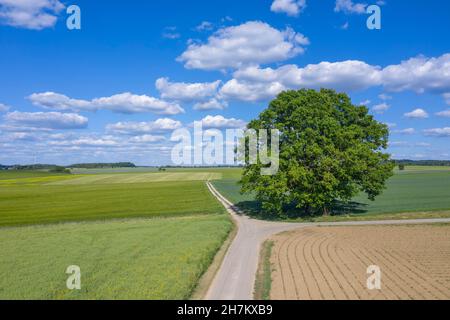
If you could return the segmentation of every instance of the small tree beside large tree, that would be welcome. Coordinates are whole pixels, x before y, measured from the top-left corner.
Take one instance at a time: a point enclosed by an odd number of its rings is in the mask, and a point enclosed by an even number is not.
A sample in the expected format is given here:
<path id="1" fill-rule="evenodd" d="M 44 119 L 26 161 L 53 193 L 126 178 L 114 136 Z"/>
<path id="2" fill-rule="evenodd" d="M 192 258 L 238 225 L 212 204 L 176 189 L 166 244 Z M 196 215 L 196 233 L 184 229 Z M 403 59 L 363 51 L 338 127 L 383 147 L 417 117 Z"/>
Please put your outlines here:
<path id="1" fill-rule="evenodd" d="M 279 171 L 274 175 L 270 176 L 261 175 L 261 168 L 265 166 L 261 163 L 245 164 L 241 181 L 241 192 L 255 192 L 265 212 L 283 215 L 287 212 L 292 211 L 310 214 L 319 212 L 327 216 L 336 201 L 347 202 L 361 192 L 365 192 L 370 200 L 374 200 L 384 190 L 386 181 L 393 173 L 394 164 L 390 159 L 390 155 L 383 151 L 387 148 L 389 131 L 386 125 L 376 121 L 365 106 L 353 105 L 346 94 L 324 89 L 318 91 L 301 89 L 303 90 L 282 92 L 257 118 L 248 124 L 248 129 L 279 129 L 280 135 Z"/>

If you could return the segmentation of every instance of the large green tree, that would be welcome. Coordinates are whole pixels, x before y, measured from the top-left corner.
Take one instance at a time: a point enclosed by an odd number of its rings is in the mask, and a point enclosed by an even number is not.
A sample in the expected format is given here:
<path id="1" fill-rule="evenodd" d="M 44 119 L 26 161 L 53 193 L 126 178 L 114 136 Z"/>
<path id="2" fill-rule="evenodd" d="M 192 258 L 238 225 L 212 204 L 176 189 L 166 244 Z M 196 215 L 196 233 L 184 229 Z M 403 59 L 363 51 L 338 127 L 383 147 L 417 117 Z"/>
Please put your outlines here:
<path id="1" fill-rule="evenodd" d="M 389 154 L 383 152 L 387 148 L 389 131 L 386 125 L 376 121 L 365 106 L 353 105 L 346 94 L 324 89 L 318 91 L 301 89 L 303 90 L 282 92 L 257 118 L 248 124 L 248 129 L 279 129 L 280 135 L 279 171 L 274 175 L 261 175 L 261 168 L 265 166 L 259 162 L 255 164 L 245 164 L 241 181 L 241 192 L 255 192 L 257 198 L 262 204 L 264 211 L 282 215 L 291 210 L 308 214 L 316 212 L 328 215 L 336 200 L 347 202 L 360 192 L 365 192 L 372 201 L 384 190 L 386 181 L 392 174 L 394 166 Z"/>

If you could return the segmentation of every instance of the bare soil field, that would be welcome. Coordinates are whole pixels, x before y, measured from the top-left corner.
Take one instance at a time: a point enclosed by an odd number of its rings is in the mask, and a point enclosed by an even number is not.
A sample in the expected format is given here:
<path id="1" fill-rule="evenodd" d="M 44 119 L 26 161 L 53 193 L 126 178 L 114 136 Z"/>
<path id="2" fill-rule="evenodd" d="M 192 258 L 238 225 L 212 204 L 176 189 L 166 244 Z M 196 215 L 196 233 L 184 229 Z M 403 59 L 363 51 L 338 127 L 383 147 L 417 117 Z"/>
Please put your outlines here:
<path id="1" fill-rule="evenodd" d="M 280 234 L 271 238 L 274 243 L 271 259 L 272 267 L 272 278 L 271 299 L 313 300 L 373 300 L 389 299 L 398 300 L 421 299 L 450 299 L 450 225 L 388 226 L 315 227 L 310 227 Z M 381 290 L 368 290 L 367 285 L 367 268 L 373 264 L 381 268 Z"/>

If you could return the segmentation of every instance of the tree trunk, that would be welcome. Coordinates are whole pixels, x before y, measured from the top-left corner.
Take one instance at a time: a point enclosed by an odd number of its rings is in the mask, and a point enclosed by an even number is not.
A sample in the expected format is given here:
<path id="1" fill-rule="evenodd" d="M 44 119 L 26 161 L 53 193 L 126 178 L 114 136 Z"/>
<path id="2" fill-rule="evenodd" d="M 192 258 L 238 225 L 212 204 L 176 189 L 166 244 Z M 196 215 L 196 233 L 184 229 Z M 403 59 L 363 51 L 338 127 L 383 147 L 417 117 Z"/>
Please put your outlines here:
<path id="1" fill-rule="evenodd" d="M 324 207 L 323 210 L 323 216 L 329 216 L 329 214 L 330 216 L 329 211 L 327 207 Z"/>
<path id="2" fill-rule="evenodd" d="M 304 212 L 305 216 L 309 216 L 310 214 L 310 206 L 308 205 L 307 204 L 304 208 Z"/>

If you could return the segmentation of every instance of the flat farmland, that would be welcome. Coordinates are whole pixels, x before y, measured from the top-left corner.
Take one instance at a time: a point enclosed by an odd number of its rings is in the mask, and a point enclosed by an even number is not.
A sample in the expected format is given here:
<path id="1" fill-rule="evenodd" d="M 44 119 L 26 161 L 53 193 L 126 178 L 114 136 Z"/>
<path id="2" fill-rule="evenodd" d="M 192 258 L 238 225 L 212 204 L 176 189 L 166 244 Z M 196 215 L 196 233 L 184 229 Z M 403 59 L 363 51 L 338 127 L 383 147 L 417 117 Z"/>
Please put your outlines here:
<path id="1" fill-rule="evenodd" d="M 400 300 L 423 299 L 450 299 L 450 225 L 420 225 L 418 226 L 372 226 L 350 227 L 318 227 L 304 228 L 297 231 L 280 234 L 271 239 L 274 243 L 271 256 L 272 274 L 271 299 L 313 300 L 374 300 L 385 299 Z M 367 268 L 372 265 L 380 266 L 381 272 L 381 290 L 369 290 L 366 285 L 367 277 Z"/>
<path id="2" fill-rule="evenodd" d="M 369 214 L 373 214 L 395 212 L 411 212 L 450 209 L 450 170 L 437 167 L 431 167 L 420 170 L 420 168 L 414 167 L 404 171 L 396 171 L 395 175 L 388 182 L 386 190 L 373 202 L 362 196 L 355 197 L 354 202 L 362 204 L 356 209 Z"/>
<path id="3" fill-rule="evenodd" d="M 50 173 L 46 171 L 40 170 L 0 170 L 0 181 L 5 180 L 17 179 L 22 178 L 31 178 L 48 177 L 53 176 L 51 177 L 60 176 L 66 176 L 68 175 L 57 173 Z"/>
<path id="4" fill-rule="evenodd" d="M 394 175 L 388 182 L 385 190 L 374 202 L 370 201 L 363 195 L 356 196 L 350 204 L 335 208 L 332 216 L 326 217 L 307 217 L 291 218 L 295 221 L 331 221 L 352 220 L 385 219 L 430 218 L 450 217 L 450 167 L 416 167 L 408 167 L 403 171 L 396 170 Z M 224 176 L 222 180 L 212 181 L 217 190 L 234 203 L 243 208 L 258 208 L 253 194 L 240 194 L 239 189 L 238 178 L 231 176 Z"/>
<path id="5" fill-rule="evenodd" d="M 73 223 L 18 227 L 0 229 L 0 299 L 169 299 L 188 299 L 196 285 L 199 278 L 208 267 L 233 225 L 226 215 L 208 215 L 177 218 L 157 219 L 138 219 L 114 221 Z M 68 276 L 65 272 L 68 265 L 78 265 L 81 270 L 81 290 L 67 290 L 66 283 Z"/>
<path id="6" fill-rule="evenodd" d="M 0 227 L 16 225 L 116 218 L 149 217 L 158 217 L 199 214 L 222 213 L 223 209 L 209 192 L 205 184 L 206 180 L 220 179 L 227 170 L 217 170 L 205 171 L 201 169 L 191 170 L 174 170 L 170 172 L 140 172 L 108 174 L 54 174 L 43 171 L 0 171 Z"/>
<path id="7" fill-rule="evenodd" d="M 223 208 L 215 200 L 208 190 L 203 181 L 163 182 L 143 183 L 133 183 L 50 185 L 46 180 L 44 184 L 37 183 L 30 185 L 0 186 L 0 226 L 59 222 L 119 218 L 146 217 L 161 217 L 200 214 L 223 213 Z"/>
<path id="8" fill-rule="evenodd" d="M 102 174 L 84 175 L 80 177 L 73 177 L 70 179 L 65 179 L 50 183 L 52 185 L 80 185 L 113 184 L 126 184 L 135 183 L 158 182 L 166 182 L 170 181 L 174 182 L 193 181 L 203 181 L 221 179 L 221 173 L 201 172 L 179 172 L 159 173 L 155 173 L 109 174 Z"/>
<path id="9" fill-rule="evenodd" d="M 16 171 L 0 172 L 0 274 L 9 276 L 0 277 L 0 299 L 188 299 L 233 226 L 223 207 L 211 194 L 204 181 L 221 177 L 221 173 L 197 170 L 186 172 L 128 172 L 72 175 L 50 174 L 33 171 Z M 65 286 L 68 276 L 65 272 L 69 265 L 78 265 L 81 269 L 81 290 L 70 290 Z"/>

